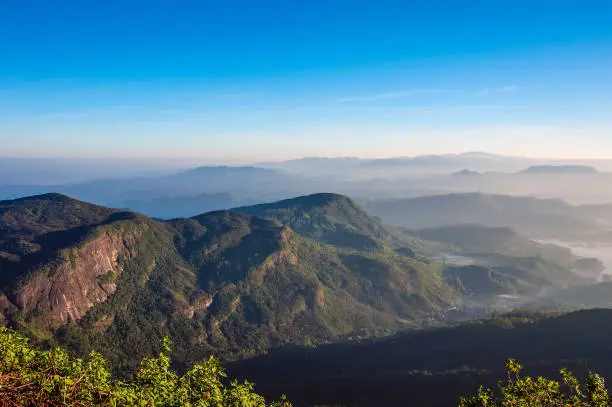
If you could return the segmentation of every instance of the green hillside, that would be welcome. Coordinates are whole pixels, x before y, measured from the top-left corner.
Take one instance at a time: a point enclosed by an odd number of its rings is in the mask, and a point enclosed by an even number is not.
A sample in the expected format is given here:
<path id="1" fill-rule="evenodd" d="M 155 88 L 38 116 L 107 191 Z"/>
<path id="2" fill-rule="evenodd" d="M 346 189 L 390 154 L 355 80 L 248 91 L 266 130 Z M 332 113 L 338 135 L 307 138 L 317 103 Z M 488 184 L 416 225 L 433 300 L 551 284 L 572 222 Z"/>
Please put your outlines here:
<path id="1" fill-rule="evenodd" d="M 285 344 L 317 344 L 344 338 L 379 336 L 431 322 L 432 315 L 452 305 L 459 293 L 444 280 L 441 267 L 416 257 L 405 256 L 387 248 L 388 235 L 377 223 L 364 223 L 354 236 L 371 231 L 371 242 L 360 249 L 340 243 L 333 245 L 310 239 L 305 228 L 303 236 L 280 222 L 228 211 L 214 212 L 190 218 L 160 222 L 132 213 L 106 209 L 57 195 L 1 202 L 3 210 L 1 242 L 20 240 L 37 249 L 30 252 L 14 250 L 14 245 L 3 244 L 3 294 L 0 298 L 0 315 L 5 324 L 21 329 L 39 340 L 65 345 L 81 354 L 97 349 L 111 360 L 118 372 L 133 370 L 135 361 L 152 353 L 166 334 L 176 343 L 176 362 L 185 366 L 203 359 L 212 353 L 231 359 L 256 355 Z M 333 222 L 337 229 L 354 231 L 340 210 Z M 14 226 L 15 214 L 21 214 L 23 224 L 32 224 L 32 231 Z M 38 206 L 56 217 L 39 215 Z"/>
<path id="2" fill-rule="evenodd" d="M 571 267 L 577 261 L 570 249 L 550 244 L 543 244 L 532 240 L 520 235 L 510 228 L 504 227 L 490 227 L 475 225 L 457 225 L 417 230 L 412 233 L 425 239 L 444 243 L 467 253 L 494 253 L 514 257 L 522 257 L 539 258 L 563 266 Z"/>
<path id="3" fill-rule="evenodd" d="M 523 302 L 551 288 L 562 287 L 589 282 L 587 278 L 575 272 L 580 268 L 584 268 L 585 259 L 578 259 L 569 249 L 549 244 L 542 244 L 519 235 L 510 228 L 498 228 L 473 225 L 460 225 L 416 230 L 414 234 L 423 238 L 437 241 L 448 245 L 446 249 L 452 255 L 443 257 L 445 264 L 445 277 L 464 294 L 479 302 L 495 308 L 513 306 L 518 302 Z M 500 302 L 499 295 L 521 296 L 512 301 L 507 297 Z M 452 259 L 458 256 L 458 261 Z"/>
<path id="4" fill-rule="evenodd" d="M 297 232 L 320 242 L 340 247 L 361 250 L 379 250 L 386 247 L 393 248 L 400 248 L 408 246 L 418 249 L 428 244 L 405 234 L 391 227 L 382 225 L 379 220 L 372 217 L 350 199 L 341 195 L 326 193 L 320 193 L 281 201 L 272 203 L 236 208 L 235 211 L 278 221 L 290 227 Z"/>

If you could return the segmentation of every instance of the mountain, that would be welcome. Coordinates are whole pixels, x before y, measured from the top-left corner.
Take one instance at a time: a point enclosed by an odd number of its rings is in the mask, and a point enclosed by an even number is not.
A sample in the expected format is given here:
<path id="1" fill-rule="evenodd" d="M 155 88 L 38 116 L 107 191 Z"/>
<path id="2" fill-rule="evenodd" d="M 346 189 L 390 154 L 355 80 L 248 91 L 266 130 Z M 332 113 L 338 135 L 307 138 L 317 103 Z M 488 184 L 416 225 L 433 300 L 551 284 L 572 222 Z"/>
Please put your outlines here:
<path id="1" fill-rule="evenodd" d="M 387 246 L 393 248 L 400 248 L 408 246 L 415 248 L 424 246 L 426 242 L 422 242 L 392 228 L 382 225 L 380 221 L 372 217 L 350 199 L 344 196 L 330 193 L 319 193 L 280 201 L 274 203 L 235 208 L 235 211 L 278 221 L 290 227 L 298 233 L 324 243 L 342 247 L 360 250 L 379 250 Z"/>
<path id="2" fill-rule="evenodd" d="M 233 363 L 229 367 L 229 372 L 235 377 L 248 377 L 258 383 L 258 390 L 269 396 L 287 395 L 297 407 L 318 405 L 359 407 L 376 406 L 400 407 L 412 405 L 426 407 L 441 407 L 458 405 L 458 397 L 476 392 L 480 385 L 495 386 L 499 380 L 505 377 L 504 362 L 509 357 L 517 359 L 525 368 L 524 374 L 558 377 L 560 368 L 567 367 L 581 377 L 589 370 L 608 376 L 612 375 L 612 364 L 609 356 L 612 337 L 612 310 L 589 310 L 563 314 L 541 314 L 515 313 L 451 327 L 398 334 L 390 338 L 328 345 L 315 348 L 286 348 L 267 355 Z"/>
<path id="3" fill-rule="evenodd" d="M 476 224 L 494 227 L 510 227 L 522 235 L 532 238 L 566 240 L 599 240 L 608 238 L 606 232 L 612 223 L 612 218 L 606 215 L 612 211 L 608 205 L 595 206 L 598 211 L 590 211 L 591 207 L 573 206 L 559 199 L 543 199 L 532 197 L 521 197 L 475 193 L 463 193 L 427 196 L 416 198 L 365 202 L 365 209 L 374 215 L 378 216 L 386 223 L 411 229 L 415 229 L 462 224 Z"/>
<path id="4" fill-rule="evenodd" d="M 569 267 L 574 265 L 576 259 L 570 249 L 551 244 L 540 243 L 520 235 L 510 228 L 506 227 L 489 227 L 477 225 L 457 225 L 432 228 L 421 229 L 411 232 L 416 235 L 428 240 L 446 243 L 464 253 L 477 254 L 483 254 L 487 253 L 498 254 L 514 257 L 531 257 L 540 258 L 560 265 Z"/>
<path id="5" fill-rule="evenodd" d="M 112 209 L 80 202 L 58 194 L 47 194 L 32 198 L 26 198 L 9 201 L 0 201 L 0 271 L 0 292 L 5 292 L 14 279 L 23 277 L 31 268 L 43 263 L 52 262 L 56 260 L 50 253 L 60 251 L 69 246 L 78 243 L 89 234 L 91 226 L 101 224 L 107 220 L 118 219 L 123 215 Z"/>
<path id="6" fill-rule="evenodd" d="M 468 169 L 463 169 L 463 170 L 455 172 L 451 175 L 456 176 L 477 176 L 481 175 L 479 172 L 470 170 Z"/>
<path id="7" fill-rule="evenodd" d="M 271 162 L 258 164 L 259 167 L 281 170 L 289 173 L 310 176 L 338 175 L 344 172 L 350 173 L 358 169 L 366 162 L 371 160 L 354 157 L 306 157 L 302 158 L 280 162 Z"/>
<path id="8" fill-rule="evenodd" d="M 362 249 L 324 243 L 326 233 L 317 242 L 279 222 L 230 211 L 212 212 L 190 218 L 157 221 L 135 213 L 105 208 L 56 194 L 0 202 L 0 256 L 2 273 L 0 301 L 0 320 L 4 324 L 21 329 L 36 339 L 66 346 L 81 355 L 95 349 L 109 357 L 118 373 L 134 370 L 134 361 L 155 352 L 162 336 L 168 335 L 175 341 L 177 363 L 185 365 L 202 360 L 211 353 L 232 359 L 261 354 L 282 344 L 322 343 L 342 338 L 386 335 L 398 330 L 429 323 L 439 310 L 451 307 L 459 293 L 445 281 L 440 265 L 388 249 L 385 242 L 375 241 Z M 340 230 L 351 230 L 339 213 L 335 221 Z M 333 197 L 332 201 L 356 208 L 347 198 Z M 361 230 L 365 233 L 371 225 L 363 223 Z"/>
<path id="9" fill-rule="evenodd" d="M 241 203 L 241 202 L 228 193 L 216 193 L 210 194 L 202 193 L 204 194 L 180 196 L 171 196 L 149 199 L 136 199 L 116 202 L 115 206 L 144 214 L 150 217 L 169 219 L 177 217 L 191 217 L 199 214 L 216 210 L 228 209 Z"/>
<path id="10" fill-rule="evenodd" d="M 495 171 L 510 172 L 517 172 L 529 166 L 546 163 L 544 161 L 518 157 L 512 157 L 476 152 L 460 154 L 424 155 L 409 157 L 394 157 L 374 159 L 367 159 L 351 157 L 310 157 L 274 163 L 262 163 L 257 166 L 285 171 L 292 174 L 310 177 L 322 177 L 328 180 L 332 178 L 336 180 L 367 180 L 374 179 L 384 180 L 399 179 L 409 177 L 419 177 L 423 175 L 444 174 L 460 171 L 467 168 L 481 172 Z"/>
<path id="11" fill-rule="evenodd" d="M 172 217 L 181 216 L 186 201 L 195 196 L 203 194 L 211 195 L 230 194 L 234 200 L 233 205 L 249 202 L 265 202 L 317 189 L 313 182 L 302 177 L 285 173 L 281 171 L 248 166 L 239 167 L 223 166 L 205 166 L 170 174 L 152 175 L 133 177 L 97 179 L 74 183 L 47 185 L 0 185 L 0 199 L 8 199 L 37 194 L 56 192 L 97 204 L 115 207 L 127 207 L 134 204 L 148 210 L 153 209 L 148 215 L 157 216 L 159 205 L 148 206 L 146 202 L 164 200 L 170 205 L 163 209 L 164 215 L 175 213 Z M 195 206 L 188 201 L 187 205 Z"/>
<path id="12" fill-rule="evenodd" d="M 459 171 L 466 168 L 473 168 L 479 171 L 503 171 L 515 168 L 526 163 L 533 163 L 534 160 L 518 157 L 512 157 L 476 152 L 470 152 L 461 154 L 423 155 L 412 157 L 398 157 L 373 160 L 364 165 L 382 168 L 385 167 L 403 167 L 407 169 L 411 167 L 416 168 L 423 172 L 428 172 L 433 173 L 440 172 Z"/>
<path id="13" fill-rule="evenodd" d="M 597 284 L 580 285 L 553 290 L 547 293 L 547 295 L 537 298 L 524 307 L 528 309 L 539 310 L 555 309 L 567 311 L 582 309 L 601 308 L 612 308 L 612 282 L 609 281 L 609 276 L 604 276 L 608 278 Z"/>
<path id="14" fill-rule="evenodd" d="M 526 174 L 546 174 L 550 173 L 571 174 L 595 174 L 599 172 L 595 168 L 591 166 L 577 165 L 539 165 L 537 166 L 532 166 L 520 172 Z"/>
<path id="15" fill-rule="evenodd" d="M 387 247 L 411 254 L 424 251 L 424 247 L 435 247 L 437 253 L 443 252 L 460 253 L 462 261 L 469 260 L 468 265 L 455 263 L 443 255 L 446 264 L 445 275 L 449 283 L 465 294 L 477 297 L 477 307 L 484 301 L 498 303 L 499 294 L 533 296 L 548 288 L 583 282 L 583 277 L 573 272 L 578 266 L 578 260 L 569 249 L 553 245 L 547 245 L 536 242 L 519 235 L 509 228 L 491 228 L 465 225 L 410 231 L 411 235 L 403 234 L 395 229 L 383 225 L 346 197 L 333 194 L 316 194 L 273 203 L 235 209 L 240 212 L 276 220 L 289 226 L 298 233 L 329 244 L 359 250 L 379 250 Z"/>
<path id="16" fill-rule="evenodd" d="M 446 265 L 444 274 L 448 280 L 457 286 L 459 290 L 476 301 L 476 307 L 484 303 L 495 308 L 513 308 L 551 289 L 597 281 L 602 270 L 593 272 L 591 262 L 597 262 L 596 259 L 584 259 L 576 257 L 570 249 L 550 244 L 542 244 L 526 238 L 507 228 L 494 228 L 475 225 L 462 225 L 418 230 L 412 233 L 423 238 L 448 244 L 447 252 L 451 255 L 442 255 Z"/>
<path id="17" fill-rule="evenodd" d="M 212 180 L 218 182 L 223 179 L 233 183 L 247 177 L 255 180 L 259 179 L 264 180 L 284 178 L 284 174 L 275 170 L 262 168 L 253 166 L 201 166 L 174 174 L 167 177 L 171 180 L 182 183 L 184 182 Z"/>

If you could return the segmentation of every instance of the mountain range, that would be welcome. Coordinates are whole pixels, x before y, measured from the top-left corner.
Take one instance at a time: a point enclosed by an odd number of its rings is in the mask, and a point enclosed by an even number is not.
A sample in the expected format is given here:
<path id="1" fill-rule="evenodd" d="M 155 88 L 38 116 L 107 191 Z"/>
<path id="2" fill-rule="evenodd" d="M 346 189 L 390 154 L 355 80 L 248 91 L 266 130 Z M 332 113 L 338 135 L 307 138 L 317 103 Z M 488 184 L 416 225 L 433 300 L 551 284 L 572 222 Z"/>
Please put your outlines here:
<path id="1" fill-rule="evenodd" d="M 285 212 L 297 213 L 303 209 L 315 222 L 304 228 L 292 223 L 301 234 L 280 222 L 237 212 L 217 211 L 190 218 L 158 221 L 133 213 L 95 206 L 57 193 L 0 202 L 0 266 L 2 270 L 0 314 L 4 323 L 26 331 L 39 340 L 58 341 L 82 353 L 95 348 L 107 353 L 118 369 L 129 368 L 130 355 L 147 353 L 154 349 L 162 336 L 167 334 L 177 341 L 181 363 L 200 360 L 212 352 L 232 358 L 264 353 L 267 349 L 289 343 L 319 343 L 352 335 L 378 336 L 418 325 L 433 312 L 450 307 L 458 296 L 457 290 L 445 281 L 441 267 L 415 255 L 416 247 L 407 256 L 403 241 L 345 197 L 321 194 L 282 203 Z M 262 207 L 255 207 L 242 212 L 258 212 Z"/>
<path id="2" fill-rule="evenodd" d="M 344 195 L 319 193 L 268 203 L 210 212 L 191 217 L 160 220 L 129 211 L 101 206 L 53 193 L 0 202 L 0 324 L 16 328 L 44 346 L 60 345 L 81 356 L 97 349 L 111 361 L 115 375 L 127 375 L 136 369 L 138 360 L 156 353 L 164 335 L 175 341 L 174 364 L 181 370 L 214 354 L 231 363 L 232 375 L 257 379 L 264 391 L 274 396 L 277 391 L 289 392 L 298 405 L 347 403 L 352 394 L 385 389 L 388 384 L 363 376 L 367 370 L 395 381 L 410 376 L 410 386 L 389 392 L 389 405 L 411 393 L 413 386 L 439 384 L 438 377 L 451 379 L 465 393 L 472 376 L 487 369 L 499 350 L 483 351 L 482 359 L 468 360 L 475 349 L 466 345 L 484 333 L 501 339 L 497 324 L 520 324 L 514 332 L 517 345 L 531 332 L 527 320 L 537 327 L 549 324 L 539 317 L 506 317 L 489 322 L 439 329 L 510 308 L 499 301 L 506 298 L 521 298 L 511 306 L 545 309 L 604 304 L 609 283 L 587 286 L 594 278 L 576 272 L 583 260 L 564 247 L 538 243 L 506 227 L 461 225 L 421 228 L 426 211 L 415 214 L 410 229 L 389 226 Z M 292 378 L 277 378 L 291 366 L 301 366 Z M 436 349 L 448 357 L 445 363 L 432 356 Z M 432 215 L 442 215 L 443 209 L 429 203 Z M 546 200 L 544 207 L 553 204 L 565 209 L 565 204 Z M 325 374 L 309 364 L 319 360 Z M 355 352 L 383 356 L 357 358 Z M 605 218 L 602 207 L 596 214 Z"/>
<path id="3" fill-rule="evenodd" d="M 95 161 L 85 169 L 86 161 L 67 161 L 63 168 L 61 161 L 31 159 L 26 161 L 0 159 L 0 199 L 10 199 L 53 192 L 66 194 L 75 198 L 105 206 L 128 209 L 152 217 L 168 219 L 193 216 L 210 211 L 268 202 L 325 191 L 330 191 L 349 196 L 357 201 L 401 199 L 456 193 L 480 193 L 490 194 L 562 199 L 573 204 L 604 205 L 612 203 L 612 195 L 607 187 L 612 179 L 610 162 L 603 160 L 539 160 L 478 153 L 376 159 L 342 158 L 307 158 L 278 163 L 263 163 L 253 166 L 204 166 L 182 169 L 190 163 L 175 164 L 175 170 L 167 163 L 156 170 L 152 163 L 139 165 L 130 173 L 126 163 Z"/>
<path id="4" fill-rule="evenodd" d="M 462 193 L 437 195 L 406 199 L 394 199 L 363 202 L 364 207 L 387 223 L 407 228 L 416 229 L 443 226 L 473 224 L 494 227 L 509 227 L 526 236 L 539 239 L 553 239 L 571 241 L 607 241 L 611 238 L 609 231 L 612 226 L 612 205 L 589 205 L 575 206 L 558 199 L 543 199 L 527 196 L 522 197 L 476 193 Z"/>

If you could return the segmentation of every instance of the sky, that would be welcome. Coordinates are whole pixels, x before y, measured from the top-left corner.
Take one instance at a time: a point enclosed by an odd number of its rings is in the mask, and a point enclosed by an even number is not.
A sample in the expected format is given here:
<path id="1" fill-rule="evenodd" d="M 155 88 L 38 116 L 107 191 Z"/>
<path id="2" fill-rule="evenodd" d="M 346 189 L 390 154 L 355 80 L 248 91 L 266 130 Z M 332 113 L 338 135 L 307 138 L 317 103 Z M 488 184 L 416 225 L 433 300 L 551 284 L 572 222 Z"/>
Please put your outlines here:
<path id="1" fill-rule="evenodd" d="M 298 0 L 149 1 L 131 0 L 20 0 L 0 3 L 0 157 L 71 157 L 184 158 L 215 162 L 253 162 L 311 156 L 348 156 L 381 157 L 478 151 L 535 157 L 612 158 L 612 0 L 513 0 L 398 1 Z"/>

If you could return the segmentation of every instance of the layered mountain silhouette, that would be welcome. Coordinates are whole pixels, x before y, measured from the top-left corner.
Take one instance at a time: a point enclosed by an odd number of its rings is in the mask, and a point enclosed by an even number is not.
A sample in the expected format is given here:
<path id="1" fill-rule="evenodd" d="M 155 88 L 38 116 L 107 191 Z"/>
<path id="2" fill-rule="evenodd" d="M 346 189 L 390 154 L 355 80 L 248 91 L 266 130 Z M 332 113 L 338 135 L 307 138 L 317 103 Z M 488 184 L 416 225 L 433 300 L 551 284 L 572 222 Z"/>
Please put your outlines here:
<path id="1" fill-rule="evenodd" d="M 577 165 L 539 165 L 537 166 L 532 166 L 520 172 L 526 174 L 548 174 L 553 173 L 570 174 L 594 174 L 598 173 L 597 169 L 591 166 Z"/>
<path id="2" fill-rule="evenodd" d="M 544 199 L 532 197 L 520 197 L 475 193 L 458 193 L 427 196 L 415 198 L 372 201 L 367 203 L 365 207 L 371 213 L 381 218 L 384 222 L 412 229 L 416 229 L 454 225 L 474 224 L 493 227 L 510 227 L 520 234 L 533 238 L 545 238 L 590 241 L 607 241 L 610 237 L 608 231 L 612 225 L 612 205 L 595 205 L 573 206 L 559 199 Z"/>

